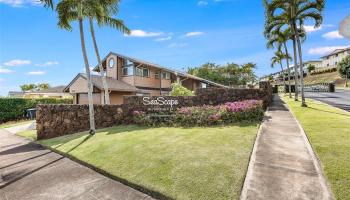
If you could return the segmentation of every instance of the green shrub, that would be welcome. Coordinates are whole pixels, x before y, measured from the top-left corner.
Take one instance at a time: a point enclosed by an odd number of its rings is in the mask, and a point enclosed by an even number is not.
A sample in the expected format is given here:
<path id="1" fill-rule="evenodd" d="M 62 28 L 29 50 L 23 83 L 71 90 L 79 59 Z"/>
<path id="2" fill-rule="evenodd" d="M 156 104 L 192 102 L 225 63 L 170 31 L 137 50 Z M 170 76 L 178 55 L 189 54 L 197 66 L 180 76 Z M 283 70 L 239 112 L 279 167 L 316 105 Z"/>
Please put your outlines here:
<path id="1" fill-rule="evenodd" d="M 148 115 L 144 112 L 134 111 L 134 121 L 135 123 L 147 126 L 182 126 L 186 127 L 193 126 L 208 126 L 222 124 L 226 124 L 244 121 L 258 121 L 262 119 L 264 114 L 263 106 L 262 105 L 262 101 L 252 100 L 244 100 L 246 101 L 233 102 L 229 102 L 225 104 L 216 106 L 208 106 L 208 105 L 189 107 L 185 107 L 177 109 L 173 115 L 162 115 L 161 114 L 155 115 Z"/>
<path id="2" fill-rule="evenodd" d="M 12 120 L 16 120 L 25 118 L 26 112 L 27 109 L 34 108 L 39 104 L 72 104 L 72 99 L 64 99 L 44 98 L 36 99 L 14 98 L 0 98 L 0 123 L 6 122 Z"/>
<path id="3" fill-rule="evenodd" d="M 172 86 L 172 91 L 170 93 L 171 96 L 194 96 L 194 95 L 193 91 L 191 91 L 184 87 L 178 83 L 173 83 Z"/>

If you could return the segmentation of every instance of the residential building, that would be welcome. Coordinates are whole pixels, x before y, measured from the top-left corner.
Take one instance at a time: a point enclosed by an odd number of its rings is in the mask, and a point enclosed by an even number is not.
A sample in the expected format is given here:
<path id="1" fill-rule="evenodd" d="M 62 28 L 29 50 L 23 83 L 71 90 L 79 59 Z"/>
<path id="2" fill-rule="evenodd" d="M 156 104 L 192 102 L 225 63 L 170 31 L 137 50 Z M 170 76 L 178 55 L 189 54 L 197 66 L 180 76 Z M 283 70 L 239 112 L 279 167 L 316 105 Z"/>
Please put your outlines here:
<path id="1" fill-rule="evenodd" d="M 8 97 L 17 98 L 22 98 L 24 94 L 24 92 L 22 91 L 9 91 L 8 93 Z"/>
<path id="2" fill-rule="evenodd" d="M 188 74 L 172 70 L 159 65 L 126 56 L 112 52 L 110 52 L 102 61 L 102 65 L 104 69 L 109 91 L 110 101 L 111 104 L 123 104 L 123 95 L 133 95 L 148 96 L 167 95 L 171 90 L 171 84 L 177 82 L 188 89 L 194 91 L 198 88 L 213 87 L 226 87 L 226 86 Z M 63 91 L 68 92 L 73 95 L 75 105 L 76 104 L 87 104 L 88 100 L 87 91 L 88 93 L 87 78 L 85 74 L 78 74 Z M 104 100 L 104 90 L 101 76 L 97 75 L 91 75 L 91 78 L 93 86 L 93 98 L 94 104 L 101 104 Z M 99 72 L 99 68 L 97 65 L 92 71 Z"/>
<path id="3" fill-rule="evenodd" d="M 55 87 L 51 87 L 47 89 L 34 91 L 29 91 L 24 93 L 23 96 L 25 98 L 72 98 L 72 95 L 63 91 L 64 90 L 66 86 L 57 86 Z"/>
<path id="4" fill-rule="evenodd" d="M 341 49 L 334 50 L 333 52 L 329 54 L 322 57 L 322 67 L 329 68 L 333 68 L 337 67 L 337 64 L 343 59 L 349 55 L 350 55 L 350 46 L 349 48 Z"/>

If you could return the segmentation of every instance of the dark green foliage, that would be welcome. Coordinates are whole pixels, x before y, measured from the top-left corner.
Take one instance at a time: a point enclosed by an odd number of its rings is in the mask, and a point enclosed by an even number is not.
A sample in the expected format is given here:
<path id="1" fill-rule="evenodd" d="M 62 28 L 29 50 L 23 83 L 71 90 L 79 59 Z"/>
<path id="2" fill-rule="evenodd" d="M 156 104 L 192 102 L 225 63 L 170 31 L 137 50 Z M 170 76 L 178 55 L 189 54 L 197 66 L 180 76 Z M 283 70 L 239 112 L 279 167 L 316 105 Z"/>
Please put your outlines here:
<path id="1" fill-rule="evenodd" d="M 36 99 L 14 98 L 0 98 L 0 123 L 6 122 L 12 120 L 16 120 L 25 118 L 26 110 L 31 108 L 35 108 L 37 104 L 72 104 L 72 99 L 64 99 L 44 98 Z"/>
<path id="2" fill-rule="evenodd" d="M 256 64 L 252 63 L 248 63 L 240 65 L 233 63 L 228 63 L 225 65 L 218 65 L 214 63 L 207 63 L 199 67 L 189 68 L 188 73 L 211 81 L 225 85 L 245 85 L 250 82 L 255 82 L 256 76 L 254 71 L 256 68 Z"/>
<path id="3" fill-rule="evenodd" d="M 316 67 L 314 66 L 315 65 L 309 64 L 307 68 L 308 72 L 311 73 L 312 71 L 316 69 Z"/>
<path id="4" fill-rule="evenodd" d="M 341 62 L 339 62 L 337 68 L 338 66 L 338 71 L 340 75 L 344 78 L 350 78 L 350 55 L 348 55 L 348 56 L 341 60 Z"/>

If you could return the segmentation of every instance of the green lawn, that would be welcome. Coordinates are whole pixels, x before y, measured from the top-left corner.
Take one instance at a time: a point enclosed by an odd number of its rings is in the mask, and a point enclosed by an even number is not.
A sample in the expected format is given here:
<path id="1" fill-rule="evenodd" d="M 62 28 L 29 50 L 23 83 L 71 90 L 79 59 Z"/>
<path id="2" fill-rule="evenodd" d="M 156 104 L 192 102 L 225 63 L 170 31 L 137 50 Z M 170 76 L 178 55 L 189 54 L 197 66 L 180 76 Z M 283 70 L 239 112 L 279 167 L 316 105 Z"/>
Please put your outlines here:
<path id="1" fill-rule="evenodd" d="M 42 141 L 40 143 L 70 155 L 104 170 L 117 177 L 151 190 L 158 192 L 171 198 L 180 199 L 238 199 L 240 194 L 253 144 L 256 136 L 258 123 L 250 123 L 223 127 L 201 128 L 145 128 L 137 126 L 119 126 L 98 131 L 96 135 L 91 137 L 85 132 Z"/>
<path id="2" fill-rule="evenodd" d="M 29 130 L 21 132 L 20 132 L 15 135 L 17 135 L 34 141 L 38 138 L 37 137 L 36 130 Z"/>
<path id="3" fill-rule="evenodd" d="M 0 128 L 9 128 L 15 126 L 24 124 L 34 122 L 34 120 L 20 120 L 18 121 L 11 121 L 0 124 Z"/>
<path id="4" fill-rule="evenodd" d="M 350 113 L 319 102 L 307 99 L 308 108 L 304 108 L 300 107 L 300 102 L 296 102 L 285 97 L 283 99 L 288 103 L 288 104 L 302 125 L 313 147 L 322 163 L 326 176 L 331 185 L 332 190 L 337 199 L 350 199 Z"/>

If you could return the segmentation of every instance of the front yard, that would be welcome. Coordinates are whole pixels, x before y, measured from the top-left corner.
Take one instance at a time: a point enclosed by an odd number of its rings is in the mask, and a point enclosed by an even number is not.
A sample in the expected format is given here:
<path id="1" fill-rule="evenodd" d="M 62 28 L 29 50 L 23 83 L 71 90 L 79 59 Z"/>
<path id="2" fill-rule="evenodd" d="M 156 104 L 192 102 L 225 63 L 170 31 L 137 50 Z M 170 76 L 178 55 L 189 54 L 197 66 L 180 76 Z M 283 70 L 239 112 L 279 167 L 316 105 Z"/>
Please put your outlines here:
<path id="1" fill-rule="evenodd" d="M 175 199 L 238 199 L 246 172 L 249 159 L 255 139 L 258 126 L 256 122 L 222 127 L 200 128 L 146 128 L 133 125 L 127 126 L 119 126 L 100 130 L 96 135 L 90 137 L 86 132 L 40 141 L 44 145 L 67 154 L 101 169 L 116 177 L 150 190 L 161 193 L 167 197 Z"/>
<path id="2" fill-rule="evenodd" d="M 309 139 L 311 144 L 322 164 L 326 176 L 331 185 L 332 190 L 337 199 L 350 199 L 350 113 L 333 107 L 319 102 L 307 99 L 308 108 L 304 108 L 300 107 L 300 103 L 286 97 L 283 97 L 284 100 L 289 106 L 303 127 Z"/>

